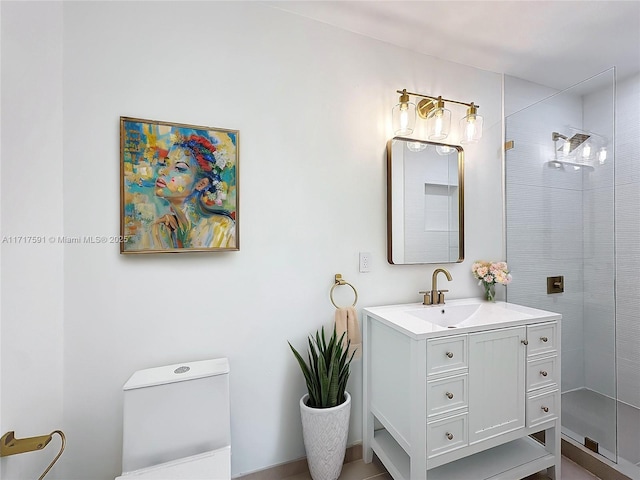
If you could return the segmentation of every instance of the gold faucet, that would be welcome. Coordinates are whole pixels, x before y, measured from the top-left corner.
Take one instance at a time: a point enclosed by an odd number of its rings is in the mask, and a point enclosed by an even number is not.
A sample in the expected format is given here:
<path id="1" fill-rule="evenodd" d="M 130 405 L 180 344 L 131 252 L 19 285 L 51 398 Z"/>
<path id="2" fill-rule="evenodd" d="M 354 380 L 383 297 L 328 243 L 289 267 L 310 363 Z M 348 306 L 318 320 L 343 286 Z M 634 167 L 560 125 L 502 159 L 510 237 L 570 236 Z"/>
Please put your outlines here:
<path id="1" fill-rule="evenodd" d="M 452 281 L 452 277 L 450 273 L 445 269 L 441 268 L 437 268 L 433 273 L 432 278 L 432 287 L 430 291 L 423 291 L 418 293 L 424 294 L 423 304 L 428 305 L 445 304 L 445 297 L 444 293 L 449 291 L 445 289 L 438 291 L 437 284 L 437 277 L 438 273 L 444 273 L 448 281 Z"/>

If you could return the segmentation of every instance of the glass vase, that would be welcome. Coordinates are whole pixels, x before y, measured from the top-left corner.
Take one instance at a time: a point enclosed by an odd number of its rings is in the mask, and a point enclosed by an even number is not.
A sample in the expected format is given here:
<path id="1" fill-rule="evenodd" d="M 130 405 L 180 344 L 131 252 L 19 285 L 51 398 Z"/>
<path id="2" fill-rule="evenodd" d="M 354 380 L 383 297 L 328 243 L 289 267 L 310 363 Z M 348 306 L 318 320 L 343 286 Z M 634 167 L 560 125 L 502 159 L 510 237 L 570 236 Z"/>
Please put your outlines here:
<path id="1" fill-rule="evenodd" d="M 495 302 L 495 284 L 488 284 L 484 283 L 485 295 L 485 299 L 490 302 Z"/>

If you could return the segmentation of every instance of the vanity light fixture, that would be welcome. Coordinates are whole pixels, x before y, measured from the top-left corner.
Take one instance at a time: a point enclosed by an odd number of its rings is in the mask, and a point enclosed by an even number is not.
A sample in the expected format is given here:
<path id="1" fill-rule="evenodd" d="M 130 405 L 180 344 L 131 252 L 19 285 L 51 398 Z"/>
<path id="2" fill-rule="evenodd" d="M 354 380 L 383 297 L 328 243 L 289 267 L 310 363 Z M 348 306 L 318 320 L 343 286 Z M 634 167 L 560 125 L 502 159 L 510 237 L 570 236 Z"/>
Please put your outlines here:
<path id="1" fill-rule="evenodd" d="M 462 105 L 467 107 L 466 115 L 460 120 L 460 127 L 462 136 L 460 140 L 462 144 L 476 143 L 482 136 L 483 117 L 477 113 L 479 107 L 472 102 L 468 103 L 418 93 L 408 92 L 404 89 L 396 91 L 401 95 L 398 103 L 392 110 L 393 129 L 396 135 L 413 133 L 417 116 L 425 120 L 428 139 L 438 141 L 443 140 L 449 136 L 451 123 L 451 111 L 445 107 L 446 103 Z M 411 96 L 421 98 L 417 105 L 411 102 Z"/>

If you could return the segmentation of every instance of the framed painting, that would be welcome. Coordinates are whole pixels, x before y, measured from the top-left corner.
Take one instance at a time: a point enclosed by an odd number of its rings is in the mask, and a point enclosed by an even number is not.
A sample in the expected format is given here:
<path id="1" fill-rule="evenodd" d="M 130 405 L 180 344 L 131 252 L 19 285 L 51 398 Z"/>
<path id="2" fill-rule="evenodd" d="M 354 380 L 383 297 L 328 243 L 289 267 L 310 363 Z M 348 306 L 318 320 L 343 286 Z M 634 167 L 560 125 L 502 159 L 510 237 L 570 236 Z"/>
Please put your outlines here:
<path id="1" fill-rule="evenodd" d="M 121 217 L 121 254 L 206 252 L 239 251 L 238 204 L 239 131 L 124 117 L 120 117 Z"/>

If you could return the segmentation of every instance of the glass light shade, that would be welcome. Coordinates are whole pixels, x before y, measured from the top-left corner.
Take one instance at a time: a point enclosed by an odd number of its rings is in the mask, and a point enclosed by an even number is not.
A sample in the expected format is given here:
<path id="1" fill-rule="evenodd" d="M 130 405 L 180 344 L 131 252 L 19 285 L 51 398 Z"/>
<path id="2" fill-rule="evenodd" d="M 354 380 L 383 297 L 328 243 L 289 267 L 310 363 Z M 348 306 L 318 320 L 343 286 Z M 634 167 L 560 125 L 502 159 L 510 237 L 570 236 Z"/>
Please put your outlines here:
<path id="1" fill-rule="evenodd" d="M 435 108 L 429 115 L 427 118 L 427 135 L 430 140 L 443 140 L 448 136 L 451 122 L 451 111 L 445 108 Z"/>
<path id="2" fill-rule="evenodd" d="M 460 129 L 462 133 L 462 137 L 460 141 L 461 144 L 472 144 L 477 142 L 482 137 L 483 121 L 483 117 L 475 113 L 470 113 L 460 120 Z"/>
<path id="3" fill-rule="evenodd" d="M 392 110 L 392 118 L 394 133 L 397 135 L 404 135 L 411 134 L 415 128 L 416 116 L 416 105 L 411 102 L 399 102 Z"/>
<path id="4" fill-rule="evenodd" d="M 583 160 L 587 160 L 592 157 L 591 156 L 591 152 L 592 150 L 591 145 L 588 141 L 583 144 L 582 151 L 582 156 Z"/>

